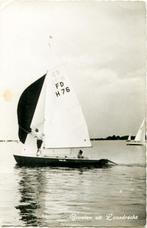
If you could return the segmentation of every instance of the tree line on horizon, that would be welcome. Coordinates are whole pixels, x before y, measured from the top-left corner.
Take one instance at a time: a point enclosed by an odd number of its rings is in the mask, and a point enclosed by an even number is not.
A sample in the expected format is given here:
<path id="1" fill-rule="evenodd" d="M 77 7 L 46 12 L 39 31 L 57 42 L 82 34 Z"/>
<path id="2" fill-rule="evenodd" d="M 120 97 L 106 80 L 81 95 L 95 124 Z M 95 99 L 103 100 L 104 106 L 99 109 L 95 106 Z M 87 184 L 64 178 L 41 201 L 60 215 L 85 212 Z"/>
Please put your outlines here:
<path id="1" fill-rule="evenodd" d="M 118 135 L 111 135 L 113 136 L 108 136 L 104 138 L 91 138 L 90 140 L 94 141 L 95 140 L 127 140 L 129 135 L 120 136 Z M 131 136 L 131 140 L 134 140 L 135 136 Z"/>

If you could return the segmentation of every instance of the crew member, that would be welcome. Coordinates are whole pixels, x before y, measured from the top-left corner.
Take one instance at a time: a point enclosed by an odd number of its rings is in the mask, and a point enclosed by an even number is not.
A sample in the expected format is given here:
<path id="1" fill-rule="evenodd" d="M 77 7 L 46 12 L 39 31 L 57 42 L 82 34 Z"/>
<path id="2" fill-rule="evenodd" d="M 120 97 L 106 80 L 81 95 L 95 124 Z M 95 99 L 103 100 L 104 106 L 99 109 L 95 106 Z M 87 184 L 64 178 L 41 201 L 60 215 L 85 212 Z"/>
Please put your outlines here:
<path id="1" fill-rule="evenodd" d="M 43 137 L 44 135 L 39 132 L 38 128 L 36 128 L 33 132 L 31 129 L 31 132 L 34 138 L 36 138 L 37 148 L 37 152 L 36 154 L 38 157 L 41 153 L 41 148 L 43 141 Z"/>
<path id="2" fill-rule="evenodd" d="M 82 149 L 81 151 L 80 149 L 77 156 L 77 158 L 84 158 L 83 153 Z"/>

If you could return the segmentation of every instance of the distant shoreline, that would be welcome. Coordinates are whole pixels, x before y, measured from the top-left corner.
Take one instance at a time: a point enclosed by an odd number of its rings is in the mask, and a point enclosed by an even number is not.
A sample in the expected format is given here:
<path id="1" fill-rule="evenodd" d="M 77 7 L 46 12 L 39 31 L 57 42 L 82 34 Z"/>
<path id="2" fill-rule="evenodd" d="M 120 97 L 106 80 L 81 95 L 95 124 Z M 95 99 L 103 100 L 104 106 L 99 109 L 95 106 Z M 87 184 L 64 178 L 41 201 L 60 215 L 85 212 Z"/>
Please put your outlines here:
<path id="1" fill-rule="evenodd" d="M 118 136 L 112 135 L 114 136 L 109 136 L 105 138 L 90 138 L 91 141 L 95 141 L 110 140 L 127 140 L 128 139 L 128 135 L 122 136 Z M 14 140 L 9 139 L 7 140 L 3 139 L 1 140 L 0 141 L 1 142 L 19 142 L 19 140 L 18 139 Z M 131 136 L 132 141 L 135 137 L 136 136 Z"/>
<path id="2" fill-rule="evenodd" d="M 19 142 L 19 140 L 0 140 L 0 142 Z"/>
<path id="3" fill-rule="evenodd" d="M 109 136 L 105 138 L 92 138 L 89 140 L 94 141 L 108 140 L 128 140 L 128 135 L 122 136 L 118 136 L 112 135 L 114 136 Z M 135 137 L 136 136 L 131 136 L 132 141 Z"/>

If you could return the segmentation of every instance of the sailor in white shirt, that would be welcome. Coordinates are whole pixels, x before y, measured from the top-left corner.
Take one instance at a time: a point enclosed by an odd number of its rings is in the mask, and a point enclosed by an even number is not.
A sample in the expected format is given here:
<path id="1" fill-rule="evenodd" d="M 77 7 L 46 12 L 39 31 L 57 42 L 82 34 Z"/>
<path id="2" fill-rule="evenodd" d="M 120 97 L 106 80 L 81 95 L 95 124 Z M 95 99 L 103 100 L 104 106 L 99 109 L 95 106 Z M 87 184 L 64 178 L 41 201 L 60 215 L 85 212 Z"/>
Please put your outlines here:
<path id="1" fill-rule="evenodd" d="M 38 128 L 36 128 L 34 132 L 30 132 L 33 134 L 34 138 L 36 138 L 37 142 L 37 151 L 36 155 L 39 156 L 41 153 L 41 147 L 43 143 L 43 139 L 44 135 L 43 134 L 39 132 Z"/>

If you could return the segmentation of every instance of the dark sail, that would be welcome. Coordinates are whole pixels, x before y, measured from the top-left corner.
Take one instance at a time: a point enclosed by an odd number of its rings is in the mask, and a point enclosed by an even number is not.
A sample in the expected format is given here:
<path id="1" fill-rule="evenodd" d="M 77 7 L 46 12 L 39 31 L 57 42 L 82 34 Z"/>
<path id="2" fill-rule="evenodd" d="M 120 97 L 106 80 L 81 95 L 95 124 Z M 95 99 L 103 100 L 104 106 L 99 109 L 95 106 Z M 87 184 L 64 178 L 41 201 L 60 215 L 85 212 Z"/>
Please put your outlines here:
<path id="1" fill-rule="evenodd" d="M 18 121 L 19 129 L 18 133 L 20 141 L 23 143 L 25 143 L 25 142 L 27 135 L 30 131 L 31 130 L 30 127 L 35 110 L 40 94 L 44 81 L 46 74 L 40 78 L 25 89 L 20 98 L 19 101 L 17 109 Z"/>

